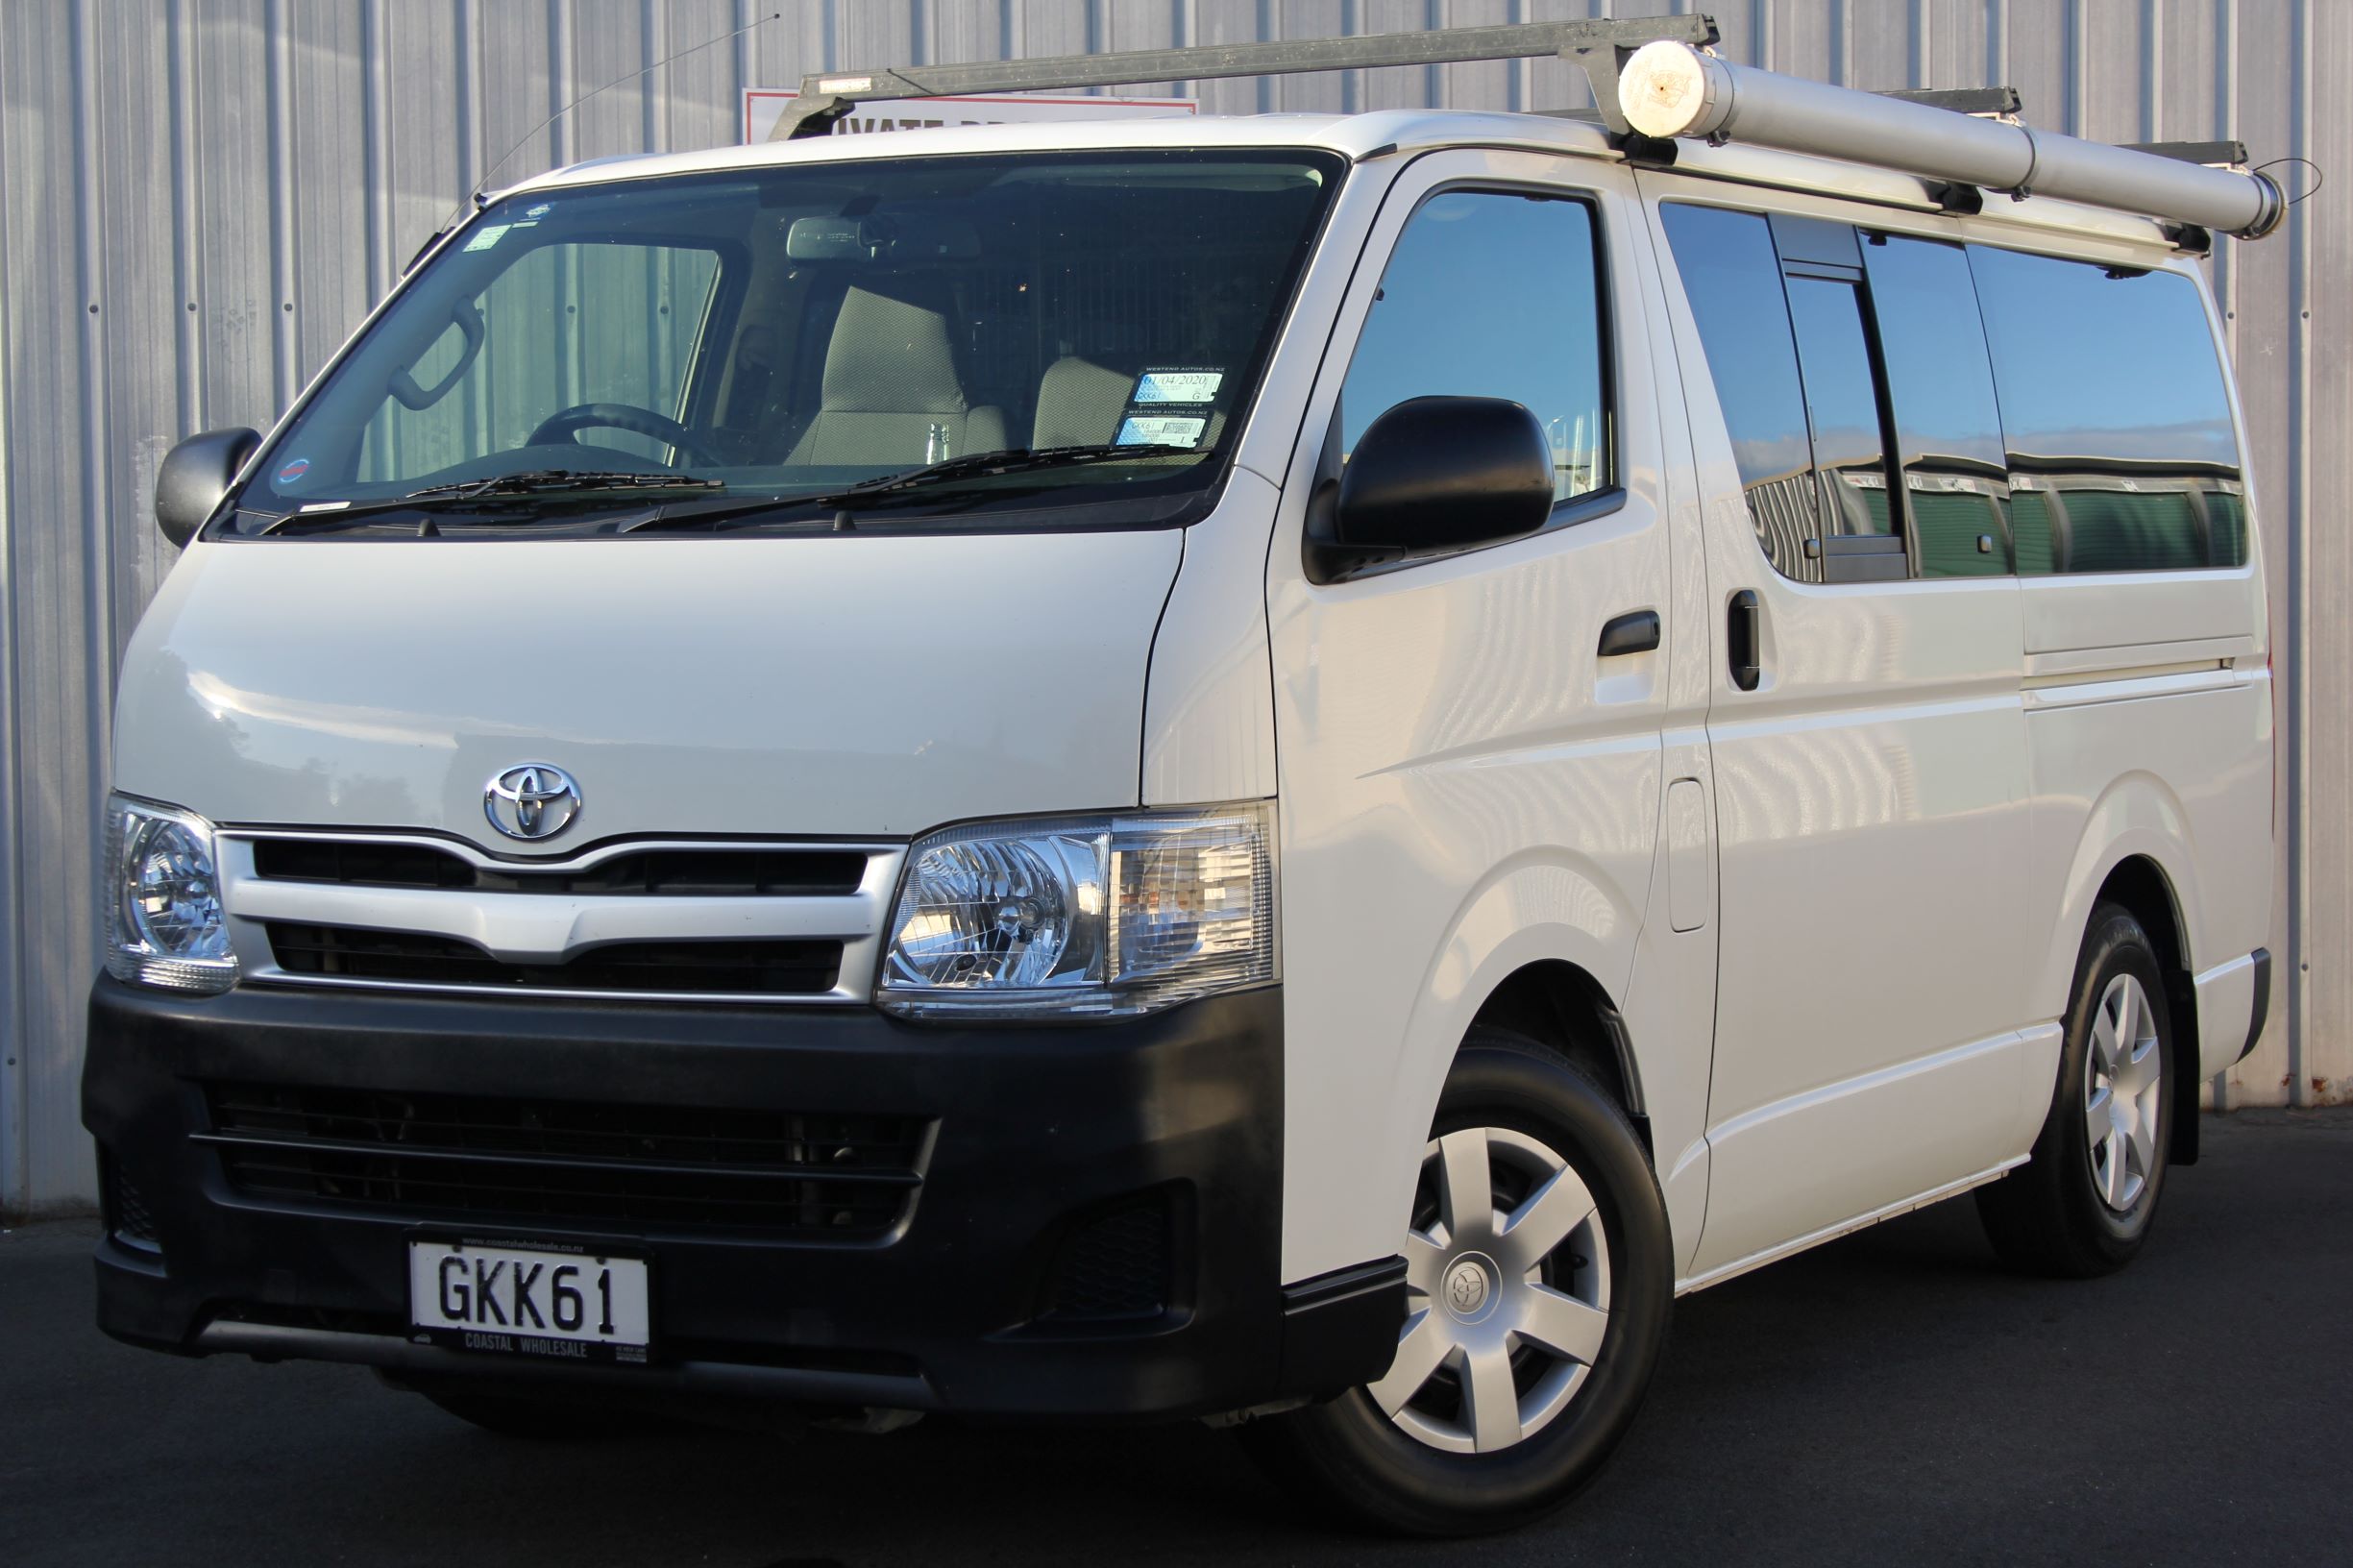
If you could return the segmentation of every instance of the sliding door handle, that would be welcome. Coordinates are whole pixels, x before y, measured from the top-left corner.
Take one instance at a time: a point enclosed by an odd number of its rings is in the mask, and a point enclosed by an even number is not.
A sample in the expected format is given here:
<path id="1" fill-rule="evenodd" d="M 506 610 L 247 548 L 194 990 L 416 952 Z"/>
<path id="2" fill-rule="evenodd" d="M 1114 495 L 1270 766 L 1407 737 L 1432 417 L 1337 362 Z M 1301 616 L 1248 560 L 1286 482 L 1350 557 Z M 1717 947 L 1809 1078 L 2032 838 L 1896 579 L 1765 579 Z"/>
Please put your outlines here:
<path id="1" fill-rule="evenodd" d="M 1598 657 L 1610 658 L 1655 650 L 1661 645 L 1661 619 L 1654 609 L 1622 614 L 1605 625 L 1599 637 Z"/>
<path id="2" fill-rule="evenodd" d="M 1755 590 L 1743 589 L 1732 593 L 1728 602 L 1727 649 L 1731 681 L 1740 691 L 1754 691 L 1761 677 L 1761 607 Z"/>

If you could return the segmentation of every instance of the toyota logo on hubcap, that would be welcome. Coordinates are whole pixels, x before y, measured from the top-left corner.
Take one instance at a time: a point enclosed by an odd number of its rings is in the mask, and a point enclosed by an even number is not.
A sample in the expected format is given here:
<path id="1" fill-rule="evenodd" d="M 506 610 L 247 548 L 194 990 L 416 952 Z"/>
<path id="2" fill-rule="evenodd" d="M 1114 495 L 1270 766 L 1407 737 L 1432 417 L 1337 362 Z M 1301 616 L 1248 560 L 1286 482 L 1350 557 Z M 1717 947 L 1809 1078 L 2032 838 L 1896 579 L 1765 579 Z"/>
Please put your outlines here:
<path id="1" fill-rule="evenodd" d="M 550 839 L 568 827 L 581 809 L 582 799 L 577 784 L 562 770 L 547 764 L 532 763 L 514 766 L 493 777 L 484 788 L 484 809 L 490 824 L 502 835 L 525 842 Z"/>
<path id="2" fill-rule="evenodd" d="M 1474 1323 L 1483 1317 L 1492 1296 L 1492 1285 L 1488 1271 L 1479 1257 L 1460 1258 L 1447 1272 L 1442 1286 L 1447 1307 L 1456 1318 Z"/>

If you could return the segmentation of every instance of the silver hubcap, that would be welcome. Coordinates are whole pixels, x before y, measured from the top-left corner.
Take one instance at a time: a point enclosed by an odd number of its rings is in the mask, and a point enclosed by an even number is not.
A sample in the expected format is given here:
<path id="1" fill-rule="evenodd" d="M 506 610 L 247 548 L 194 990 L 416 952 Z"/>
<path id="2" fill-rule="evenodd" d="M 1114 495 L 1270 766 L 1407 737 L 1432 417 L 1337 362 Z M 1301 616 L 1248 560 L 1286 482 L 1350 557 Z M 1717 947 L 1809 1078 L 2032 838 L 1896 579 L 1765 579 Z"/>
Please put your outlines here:
<path id="1" fill-rule="evenodd" d="M 2161 1102 L 2162 1054 L 2158 1041 L 2154 1011 L 2141 983 L 2131 975 L 2119 975 L 2105 989 L 2094 1017 L 2091 1044 L 2086 1054 L 2085 1119 L 2093 1181 L 2107 1207 L 2120 1213 L 2133 1210 L 2155 1168 L 2158 1115 Z"/>
<path id="2" fill-rule="evenodd" d="M 1575 1397 L 1600 1353 L 1607 1324 L 1610 1290 L 1605 1234 L 1588 1188 L 1561 1156 L 1537 1139 L 1507 1129 L 1479 1128 L 1451 1133 L 1427 1144 L 1415 1215 L 1405 1241 L 1410 1305 L 1395 1361 L 1367 1392 L 1399 1428 L 1430 1447 L 1459 1453 L 1484 1453 L 1509 1447 L 1539 1432 Z"/>

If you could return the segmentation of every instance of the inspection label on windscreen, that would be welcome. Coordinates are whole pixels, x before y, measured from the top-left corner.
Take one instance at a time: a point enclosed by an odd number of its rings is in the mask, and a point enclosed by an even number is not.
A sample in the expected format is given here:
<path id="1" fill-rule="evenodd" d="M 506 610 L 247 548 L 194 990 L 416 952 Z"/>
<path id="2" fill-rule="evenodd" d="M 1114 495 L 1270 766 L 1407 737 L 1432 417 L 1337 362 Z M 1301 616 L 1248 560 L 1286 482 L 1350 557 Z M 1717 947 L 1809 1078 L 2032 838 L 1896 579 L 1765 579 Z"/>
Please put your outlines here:
<path id="1" fill-rule="evenodd" d="M 1123 420 L 1115 444 L 1121 446 L 1145 445 L 1154 446 L 1195 447 L 1208 424 L 1204 417 L 1131 415 Z"/>
<path id="2" fill-rule="evenodd" d="M 1201 368 L 1159 368 L 1142 371 L 1131 400 L 1135 404 L 1208 404 L 1214 401 L 1223 380 L 1222 371 Z"/>
<path id="3" fill-rule="evenodd" d="M 1223 371 L 1197 367 L 1161 367 L 1145 369 L 1139 377 L 1115 442 L 1118 445 L 1157 445 L 1189 448 L 1197 446 L 1208 425 L 1213 401 L 1223 380 Z"/>

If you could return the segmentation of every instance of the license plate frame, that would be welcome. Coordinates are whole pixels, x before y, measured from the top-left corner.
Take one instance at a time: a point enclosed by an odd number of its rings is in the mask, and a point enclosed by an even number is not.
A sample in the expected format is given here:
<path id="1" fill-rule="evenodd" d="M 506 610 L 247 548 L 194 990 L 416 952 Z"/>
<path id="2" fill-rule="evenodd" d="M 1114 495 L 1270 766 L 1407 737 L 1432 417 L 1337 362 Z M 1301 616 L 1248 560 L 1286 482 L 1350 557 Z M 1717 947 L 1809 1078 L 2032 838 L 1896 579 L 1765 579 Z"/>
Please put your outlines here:
<path id="1" fill-rule="evenodd" d="M 407 1319 L 412 1342 L 486 1357 L 611 1365 L 645 1365 L 652 1360 L 654 1343 L 652 1258 L 641 1250 L 589 1242 L 412 1232 L 403 1238 L 408 1285 Z M 554 1288 L 560 1282 L 576 1294 L 579 1326 L 564 1328 Z M 515 1316 L 538 1320 L 517 1326 Z"/>

